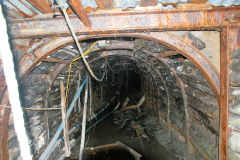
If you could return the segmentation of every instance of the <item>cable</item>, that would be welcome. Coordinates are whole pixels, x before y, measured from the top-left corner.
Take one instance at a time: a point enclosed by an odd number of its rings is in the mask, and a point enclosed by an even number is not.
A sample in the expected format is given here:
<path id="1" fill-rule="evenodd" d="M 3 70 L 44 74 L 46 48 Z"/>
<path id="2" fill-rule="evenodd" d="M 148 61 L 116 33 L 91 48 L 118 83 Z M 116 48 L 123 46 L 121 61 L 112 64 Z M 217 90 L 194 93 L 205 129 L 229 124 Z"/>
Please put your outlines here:
<path id="1" fill-rule="evenodd" d="M 92 95 L 93 97 L 92 92 L 92 87 L 91 78 L 89 75 L 89 104 L 90 112 L 91 116 L 92 116 L 97 119 L 97 118 L 94 113 L 92 109 Z"/>
<path id="2" fill-rule="evenodd" d="M 78 111 L 80 114 L 81 110 L 81 97 L 79 95 L 78 100 Z M 79 73 L 78 86 L 78 88 L 80 88 L 81 74 L 82 73 Z"/>
<path id="3" fill-rule="evenodd" d="M 103 78 L 101 79 L 97 78 L 91 69 L 89 65 L 84 56 L 83 50 L 80 45 L 79 43 L 76 35 L 71 24 L 70 20 L 65 8 L 64 7 L 61 0 L 58 0 L 58 4 L 61 6 L 59 8 L 61 9 L 64 17 L 66 21 L 72 36 L 81 55 L 82 57 L 82 59 L 88 71 L 93 78 L 97 81 L 101 82 L 103 79 Z"/>
<path id="4" fill-rule="evenodd" d="M 66 91 L 65 96 L 66 94 L 65 99 L 65 104 L 66 106 L 66 102 L 68 95 L 68 88 L 69 84 L 70 76 L 72 65 L 72 60 L 69 67 L 69 70 L 67 82 Z"/>
<path id="5" fill-rule="evenodd" d="M 79 160 L 82 160 L 84 148 L 85 139 L 86 123 L 86 118 L 87 108 L 88 92 L 88 73 L 86 73 L 86 78 L 87 80 L 85 88 L 84 103 L 83 114 L 82 123 L 81 138 L 80 148 L 79 155 Z"/>
<path id="6" fill-rule="evenodd" d="M 66 103 L 68 95 L 69 83 L 71 70 L 72 68 L 72 64 L 77 68 L 80 70 L 80 69 L 74 62 L 82 58 L 82 56 L 78 57 L 74 59 L 70 62 L 69 69 L 69 71 L 67 83 L 66 91 L 65 95 L 66 95 L 65 99 L 65 103 Z M 88 55 L 90 53 L 96 51 L 101 49 L 99 48 L 92 50 L 90 49 L 97 43 L 95 42 L 94 42 L 89 49 L 84 52 L 84 56 Z"/>

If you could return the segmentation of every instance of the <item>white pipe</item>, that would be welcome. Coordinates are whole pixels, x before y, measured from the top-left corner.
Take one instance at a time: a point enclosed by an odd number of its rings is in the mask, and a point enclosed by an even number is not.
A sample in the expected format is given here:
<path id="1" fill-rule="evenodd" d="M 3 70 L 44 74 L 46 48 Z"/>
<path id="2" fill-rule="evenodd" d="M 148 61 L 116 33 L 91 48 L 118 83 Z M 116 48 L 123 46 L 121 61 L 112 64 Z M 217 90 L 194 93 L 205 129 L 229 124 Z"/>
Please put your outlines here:
<path id="1" fill-rule="evenodd" d="M 21 156 L 23 160 L 31 160 L 32 156 L 30 150 L 29 141 L 27 136 L 26 129 L 24 123 L 23 113 L 20 102 L 19 95 L 18 85 L 14 68 L 13 56 L 10 47 L 9 42 L 9 38 L 7 33 L 7 29 L 6 20 L 5 20 L 2 12 L 2 8 L 0 6 L 0 27 L 1 25 L 0 32 L 1 42 L 0 51 L 2 58 L 4 70 L 4 72 L 6 79 L 7 87 L 8 85 L 9 98 L 13 115 L 14 122 L 14 126 L 17 137 L 19 143 Z"/>
<path id="2" fill-rule="evenodd" d="M 81 97 L 79 95 L 78 100 L 78 106 L 77 104 L 78 108 L 78 113 L 82 112 L 81 111 Z M 78 85 L 78 89 L 80 87 L 81 75 L 80 71 L 79 73 Z"/>
<path id="3" fill-rule="evenodd" d="M 82 125 L 81 138 L 80 149 L 79 156 L 79 160 L 82 160 L 83 156 L 84 147 L 85 143 L 84 145 L 85 141 L 85 137 L 86 123 L 86 119 L 87 107 L 88 91 L 88 80 L 89 78 L 87 73 L 86 76 L 87 80 L 85 88 L 84 104 L 83 112 Z"/>

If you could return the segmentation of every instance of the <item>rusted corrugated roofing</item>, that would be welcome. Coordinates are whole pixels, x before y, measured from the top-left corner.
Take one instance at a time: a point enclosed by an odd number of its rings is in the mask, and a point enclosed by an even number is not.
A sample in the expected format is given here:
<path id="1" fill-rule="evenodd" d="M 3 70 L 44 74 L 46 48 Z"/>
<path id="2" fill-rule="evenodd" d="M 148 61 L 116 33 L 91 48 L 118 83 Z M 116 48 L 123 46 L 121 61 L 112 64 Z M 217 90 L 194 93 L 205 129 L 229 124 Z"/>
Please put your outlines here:
<path id="1" fill-rule="evenodd" d="M 185 4 L 193 4 L 194 2 L 194 5 L 207 4 L 214 6 L 235 6 L 240 5 L 240 0 L 147 0 L 149 1 L 144 0 L 81 0 L 83 7 L 88 8 L 86 7 L 93 8 L 87 12 L 95 11 L 93 10 L 97 8 L 97 9 L 122 8 L 124 10 L 128 8 L 135 8 L 142 7 L 144 3 L 148 5 L 155 4 L 151 7 L 156 7 L 160 9 L 169 9 L 178 8 L 178 5 Z M 54 8 L 57 8 L 54 4 L 54 0 L 43 0 L 39 1 L 35 0 L 3 0 L 2 3 L 9 8 L 14 10 L 24 17 L 31 17 L 31 16 L 43 14 L 53 12 Z M 65 3 L 65 7 L 67 8 L 69 7 L 67 3 Z M 106 5 L 106 3 L 108 3 L 111 1 L 111 5 Z M 192 7 L 191 5 L 186 8 L 188 9 Z M 61 0 L 65 2 L 67 1 L 65 0 Z M 106 7 L 104 8 L 104 4 Z"/>

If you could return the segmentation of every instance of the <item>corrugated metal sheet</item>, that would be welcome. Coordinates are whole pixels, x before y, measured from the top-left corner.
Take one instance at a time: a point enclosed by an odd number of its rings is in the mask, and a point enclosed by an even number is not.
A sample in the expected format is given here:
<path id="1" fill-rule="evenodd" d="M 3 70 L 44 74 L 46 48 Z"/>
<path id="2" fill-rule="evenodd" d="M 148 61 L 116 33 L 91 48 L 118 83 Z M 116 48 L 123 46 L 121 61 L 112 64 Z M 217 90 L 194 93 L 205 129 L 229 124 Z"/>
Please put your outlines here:
<path id="1" fill-rule="evenodd" d="M 215 6 L 235 6 L 240 5 L 240 0 L 208 0 L 207 4 L 208 3 L 213 4 Z"/>
<path id="2" fill-rule="evenodd" d="M 3 0 L 2 1 L 2 3 L 8 7 L 13 9 L 18 10 L 12 4 L 18 7 L 19 9 L 27 14 L 31 15 L 36 14 L 43 14 L 26 0 Z M 124 9 L 131 8 L 139 7 L 140 3 L 141 0 L 113 0 L 114 7 L 116 8 L 120 8 Z M 205 3 L 211 4 L 214 6 L 236 6 L 240 5 L 240 0 L 209 0 Z M 164 6 L 167 4 L 171 4 L 172 3 L 176 4 L 187 3 L 190 1 L 188 0 L 158 0 L 158 2 L 157 6 L 162 9 L 171 9 L 175 8 L 171 5 Z M 81 0 L 82 3 L 85 8 L 88 6 L 93 8 L 97 8 L 98 6 L 95 0 Z M 50 5 L 54 4 L 54 0 L 45 0 L 48 1 Z M 67 5 L 65 6 L 67 9 L 68 5 L 69 4 L 65 3 Z M 65 0 L 61 0 L 65 2 L 67 1 Z M 7 1 L 9 1 L 12 3 L 11 5 L 9 2 Z M 54 8 L 54 6 L 50 6 L 53 8 Z M 32 12 L 34 11 L 35 13 Z"/>

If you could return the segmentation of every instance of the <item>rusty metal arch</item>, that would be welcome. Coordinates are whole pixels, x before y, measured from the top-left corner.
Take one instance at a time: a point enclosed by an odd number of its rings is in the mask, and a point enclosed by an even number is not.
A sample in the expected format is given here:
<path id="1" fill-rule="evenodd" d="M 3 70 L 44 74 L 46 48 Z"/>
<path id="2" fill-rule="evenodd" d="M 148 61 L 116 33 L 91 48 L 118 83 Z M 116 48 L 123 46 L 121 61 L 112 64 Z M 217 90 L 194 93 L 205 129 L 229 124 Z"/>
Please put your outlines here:
<path id="1" fill-rule="evenodd" d="M 206 57 L 202 54 L 200 50 L 199 50 L 190 43 L 178 36 L 167 32 L 151 32 L 149 33 L 119 33 L 111 34 L 89 35 L 84 35 L 78 36 L 79 41 L 90 39 L 108 37 L 133 37 L 147 39 L 155 41 L 163 44 L 169 47 L 174 49 L 184 56 L 188 58 L 203 74 L 212 88 L 219 104 L 220 96 L 220 78 L 219 74 L 216 69 Z M 22 80 L 24 80 L 34 67 L 42 62 L 40 61 L 45 58 L 53 52 L 66 45 L 73 43 L 72 37 L 57 37 L 47 41 L 36 49 L 34 51 L 31 55 L 26 55 L 20 60 L 19 65 L 19 75 Z"/>

